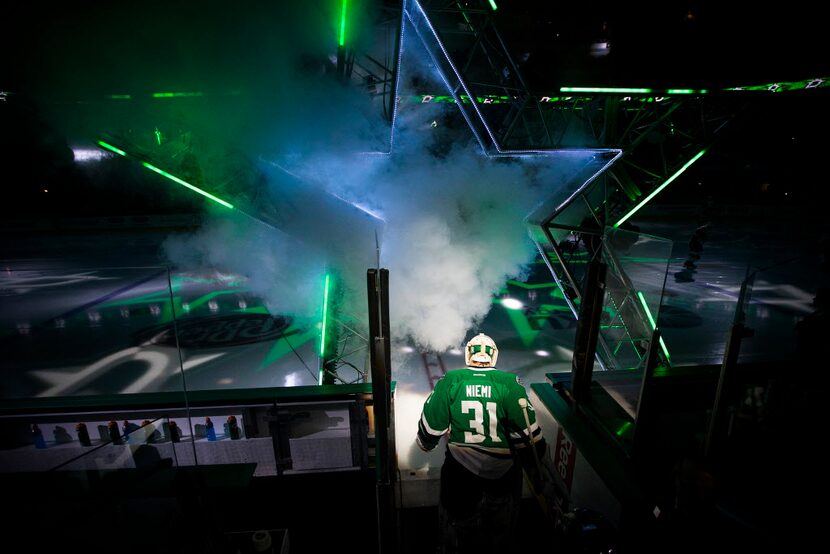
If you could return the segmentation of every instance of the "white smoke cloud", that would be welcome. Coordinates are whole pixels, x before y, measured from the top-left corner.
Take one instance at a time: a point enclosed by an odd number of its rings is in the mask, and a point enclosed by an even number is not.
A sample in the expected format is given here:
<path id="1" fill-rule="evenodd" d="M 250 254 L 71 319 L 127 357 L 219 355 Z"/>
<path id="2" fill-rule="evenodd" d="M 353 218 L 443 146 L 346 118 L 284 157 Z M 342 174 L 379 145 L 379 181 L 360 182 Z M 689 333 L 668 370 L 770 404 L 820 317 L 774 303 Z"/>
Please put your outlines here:
<path id="1" fill-rule="evenodd" d="M 502 286 L 507 278 L 520 276 L 534 251 L 522 221 L 533 199 L 520 165 L 501 165 L 468 150 L 448 157 L 438 163 L 428 163 L 428 155 L 419 163 L 395 164 L 396 170 L 387 185 L 397 191 L 386 196 L 383 210 L 389 226 L 382 247 L 382 262 L 390 271 L 390 306 L 392 322 L 399 336 L 409 335 L 423 348 L 442 351 L 458 345 L 470 329 L 488 313 L 492 294 Z"/>
<path id="2" fill-rule="evenodd" d="M 390 270 L 390 313 L 393 339 L 411 340 L 424 349 L 442 351 L 459 346 L 491 309 L 493 293 L 509 278 L 521 277 L 535 252 L 523 220 L 542 196 L 550 194 L 564 168 L 548 168 L 541 161 L 485 158 L 466 125 L 454 123 L 455 105 L 401 106 L 395 133 L 395 146 L 390 155 L 360 155 L 355 153 L 385 147 L 378 142 L 390 132 L 376 107 L 352 89 L 344 88 L 335 80 L 318 76 L 299 76 L 281 89 L 291 88 L 292 106 L 267 106 L 259 123 L 248 122 L 257 141 L 249 150 L 309 184 L 381 215 L 385 223 L 379 237 L 380 265 Z M 319 244 L 329 254 L 325 262 L 307 262 L 302 248 L 292 245 L 285 235 L 239 221 L 223 220 L 207 224 L 202 232 L 184 242 L 170 241 L 167 252 L 171 259 L 186 262 L 197 252 L 202 261 L 245 275 L 270 306 L 319 304 L 322 264 L 335 265 L 344 281 L 343 309 L 352 314 L 366 314 L 365 283 L 367 264 L 375 260 L 375 252 L 325 218 L 314 218 L 314 231 L 300 238 L 307 244 Z M 416 38 L 405 43 L 407 54 L 402 65 L 400 99 L 419 92 L 413 83 L 427 83 L 437 92 L 445 92 Z M 264 205 L 263 195 L 246 194 L 252 215 L 280 210 L 278 204 Z M 262 187 L 276 186 L 266 178 Z"/>
<path id="3" fill-rule="evenodd" d="M 468 331 L 489 312 L 492 294 L 509 278 L 521 276 L 534 251 L 523 221 L 539 193 L 527 179 L 523 165 L 498 163 L 471 150 L 461 150 L 439 161 L 424 148 L 420 153 L 411 145 L 405 155 L 395 153 L 380 160 L 359 158 L 316 160 L 314 178 L 321 179 L 345 198 L 367 205 L 382 215 L 386 223 L 381 241 L 380 264 L 390 270 L 390 313 L 393 337 L 404 340 L 410 337 L 422 348 L 440 351 L 459 345 Z M 344 274 L 352 290 L 359 290 L 365 276 L 365 269 Z M 365 311 L 365 299 L 361 296 L 346 303 L 354 313 Z M 348 238 L 333 236 L 331 240 L 347 242 Z"/>
<path id="4" fill-rule="evenodd" d="M 310 249 L 305 245 L 277 230 L 232 212 L 225 212 L 223 216 L 216 215 L 198 231 L 190 235 L 169 237 L 164 244 L 164 251 L 168 258 L 174 262 L 179 270 L 190 271 L 222 270 L 231 272 L 245 279 L 245 288 L 262 299 L 271 313 L 287 313 L 299 319 L 313 318 L 319 313 L 324 259 L 320 254 Z"/>

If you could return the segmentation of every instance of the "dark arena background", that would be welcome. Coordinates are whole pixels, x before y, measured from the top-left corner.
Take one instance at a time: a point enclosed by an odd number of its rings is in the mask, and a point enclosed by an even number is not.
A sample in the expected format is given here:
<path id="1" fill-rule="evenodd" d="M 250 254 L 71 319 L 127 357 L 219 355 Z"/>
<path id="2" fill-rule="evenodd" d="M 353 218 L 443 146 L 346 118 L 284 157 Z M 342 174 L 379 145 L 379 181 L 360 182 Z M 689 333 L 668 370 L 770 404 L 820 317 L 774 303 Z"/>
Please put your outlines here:
<path id="1" fill-rule="evenodd" d="M 826 15 L 816 5 L 683 2 L 647 8 L 634 3 L 586 2 L 574 4 L 512 0 L 310 0 L 306 2 L 11 2 L 0 17 L 0 154 L 3 170 L 0 233 L 0 477 L 4 494 L 3 545 L 31 552 L 322 552 L 332 547 L 372 553 L 435 552 L 439 544 L 437 505 L 443 446 L 425 454 L 414 445 L 422 404 L 444 372 L 464 365 L 464 342 L 483 331 L 499 346 L 498 368 L 516 373 L 525 384 L 547 440 L 544 491 L 525 485 L 516 548 L 526 552 L 795 552 L 822 542 L 827 478 L 822 459 L 830 273 L 830 227 L 824 211 L 830 92 Z"/>

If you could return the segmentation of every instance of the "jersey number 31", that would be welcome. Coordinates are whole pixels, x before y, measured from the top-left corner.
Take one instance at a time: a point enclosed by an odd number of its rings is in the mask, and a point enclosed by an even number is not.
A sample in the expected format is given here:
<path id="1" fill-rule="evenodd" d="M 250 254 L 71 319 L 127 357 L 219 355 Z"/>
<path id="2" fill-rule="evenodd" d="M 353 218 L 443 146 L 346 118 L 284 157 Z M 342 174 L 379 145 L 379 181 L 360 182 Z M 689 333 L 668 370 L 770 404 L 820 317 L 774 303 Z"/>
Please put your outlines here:
<path id="1" fill-rule="evenodd" d="M 489 438 L 494 442 L 500 442 L 497 432 L 497 404 L 494 402 L 488 402 L 483 405 L 479 400 L 463 400 L 461 403 L 461 413 L 466 414 L 472 412 L 473 417 L 470 421 L 469 427 L 473 429 L 473 432 L 467 431 L 464 432 L 464 442 L 474 444 L 484 442 L 487 437 L 485 434 L 485 427 L 484 410 L 486 409 L 487 415 Z"/>

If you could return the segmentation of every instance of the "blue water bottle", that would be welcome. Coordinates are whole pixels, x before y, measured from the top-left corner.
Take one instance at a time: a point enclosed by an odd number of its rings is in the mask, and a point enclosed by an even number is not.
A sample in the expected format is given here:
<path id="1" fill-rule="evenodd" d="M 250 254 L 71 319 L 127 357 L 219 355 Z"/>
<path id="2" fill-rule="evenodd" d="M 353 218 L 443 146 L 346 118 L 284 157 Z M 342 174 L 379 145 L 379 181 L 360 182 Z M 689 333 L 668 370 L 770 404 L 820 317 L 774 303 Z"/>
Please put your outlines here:
<path id="1" fill-rule="evenodd" d="M 215 431 L 213 422 L 211 421 L 210 417 L 206 417 L 205 422 L 206 432 L 206 436 L 208 441 L 216 441 L 217 439 Z"/>
<path id="2" fill-rule="evenodd" d="M 46 449 L 46 444 L 42 432 L 37 424 L 31 424 L 31 433 L 35 447 L 39 449 Z"/>

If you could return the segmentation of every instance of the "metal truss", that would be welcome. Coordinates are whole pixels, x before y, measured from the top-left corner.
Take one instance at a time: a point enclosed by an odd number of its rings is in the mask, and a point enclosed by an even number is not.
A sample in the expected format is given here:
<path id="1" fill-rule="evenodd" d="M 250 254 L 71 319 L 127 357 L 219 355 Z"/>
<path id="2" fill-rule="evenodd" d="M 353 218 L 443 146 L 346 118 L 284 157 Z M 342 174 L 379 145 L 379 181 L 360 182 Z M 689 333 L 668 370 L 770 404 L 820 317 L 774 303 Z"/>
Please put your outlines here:
<path id="1" fill-rule="evenodd" d="M 370 356 L 368 331 L 358 329 L 357 318 L 346 318 L 342 313 L 332 319 L 334 324 L 330 330 L 332 334 L 332 354 L 322 361 L 322 382 L 334 384 L 348 384 L 369 382 L 370 368 Z"/>
<path id="2" fill-rule="evenodd" d="M 492 154 L 513 150 L 555 149 L 561 146 L 548 128 L 537 98 L 531 94 L 491 17 L 492 10 L 484 6 L 487 2 L 433 1 L 404 0 L 404 14 L 427 49 L 444 77 L 448 88 L 484 150 Z"/>
<path id="3" fill-rule="evenodd" d="M 575 316 L 583 291 L 587 262 L 599 256 L 614 261 L 612 251 L 603 246 L 607 233 L 629 212 L 672 178 L 711 145 L 740 107 L 733 96 L 700 94 L 688 96 L 625 96 L 618 94 L 569 94 L 554 98 L 531 94 L 493 21 L 492 14 L 482 3 L 449 1 L 405 0 L 403 5 L 404 19 L 409 22 L 434 61 L 453 99 L 485 153 L 490 156 L 522 152 L 549 153 L 586 146 L 570 144 L 575 136 L 591 136 L 606 152 L 621 151 L 621 161 L 611 167 L 616 158 L 578 182 L 583 183 L 562 202 L 548 202 L 544 216 L 538 208 L 528 219 L 532 235 Z M 650 337 L 649 316 L 637 300 L 636 291 L 619 263 L 609 264 L 618 287 L 606 308 L 611 318 L 606 328 L 620 330 L 599 340 L 598 357 L 605 368 L 618 368 L 622 345 L 632 346 L 636 366 L 644 359 L 643 341 Z"/>
<path id="4" fill-rule="evenodd" d="M 402 6 L 399 0 L 385 0 L 379 10 L 373 22 L 373 42 L 364 46 L 360 51 L 356 50 L 353 45 L 341 46 L 338 52 L 338 74 L 352 85 L 363 89 L 371 98 L 379 101 L 385 119 L 392 123 L 396 98 L 396 84 Z"/>

